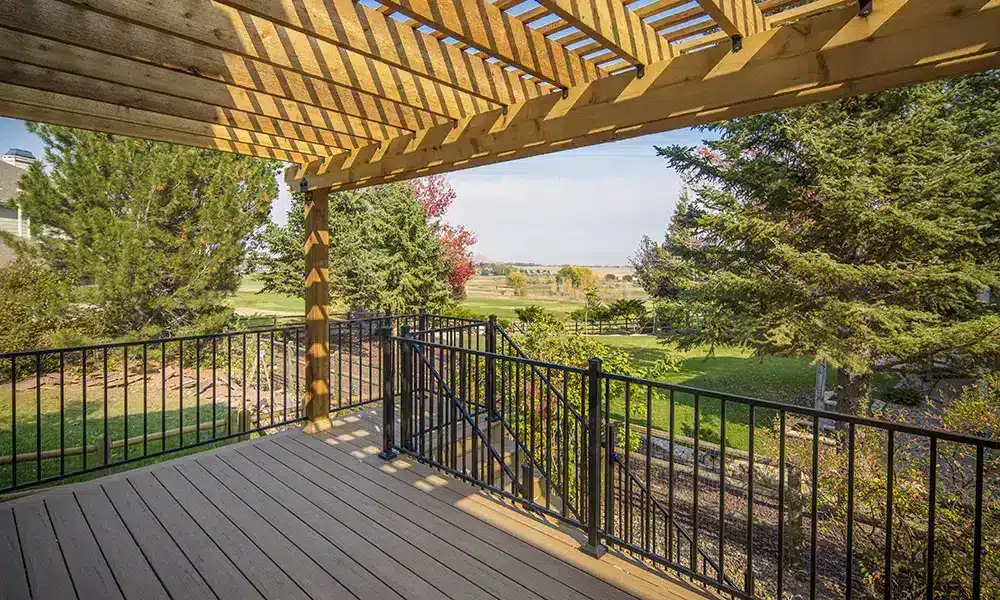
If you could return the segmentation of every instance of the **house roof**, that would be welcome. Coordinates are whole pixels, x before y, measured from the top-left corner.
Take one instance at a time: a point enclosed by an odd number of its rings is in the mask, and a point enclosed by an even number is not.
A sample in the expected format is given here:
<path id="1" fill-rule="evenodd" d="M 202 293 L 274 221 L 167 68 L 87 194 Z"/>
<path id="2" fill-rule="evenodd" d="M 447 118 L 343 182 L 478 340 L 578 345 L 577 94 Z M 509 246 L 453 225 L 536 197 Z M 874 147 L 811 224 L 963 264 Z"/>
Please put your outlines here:
<path id="1" fill-rule="evenodd" d="M 8 164 L 4 162 L 0 161 L 0 205 L 5 205 L 18 193 L 18 183 L 21 177 L 26 171 Z"/>
<path id="2" fill-rule="evenodd" d="M 1000 2 L 989 0 L 542 0 L 212 0 L 188 2 L 21 0 L 8 10 L 0 7 L 0 48 L 15 48 L 0 60 L 0 115 L 279 159 L 299 165 L 286 173 L 289 180 L 308 179 L 308 188 L 350 188 L 488 164 L 972 72 L 1000 68 Z"/>

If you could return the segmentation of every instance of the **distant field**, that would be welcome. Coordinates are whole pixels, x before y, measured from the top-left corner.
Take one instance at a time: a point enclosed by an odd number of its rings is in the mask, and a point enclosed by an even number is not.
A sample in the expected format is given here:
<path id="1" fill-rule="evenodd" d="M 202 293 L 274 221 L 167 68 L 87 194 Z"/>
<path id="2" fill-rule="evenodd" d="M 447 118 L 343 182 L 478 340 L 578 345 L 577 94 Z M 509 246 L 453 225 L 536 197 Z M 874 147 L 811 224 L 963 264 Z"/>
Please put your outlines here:
<path id="1" fill-rule="evenodd" d="M 507 286 L 505 277 L 475 276 L 467 283 L 467 297 L 460 305 L 482 316 L 494 314 L 503 319 L 512 319 L 516 317 L 515 308 L 537 305 L 563 319 L 572 311 L 585 305 L 584 295 L 581 290 L 557 290 L 553 277 L 545 275 L 533 275 L 529 277 L 527 296 L 517 298 Z M 241 287 L 232 299 L 231 304 L 239 315 L 304 315 L 304 300 L 273 293 L 259 293 L 262 286 L 260 282 L 251 277 L 245 279 Z M 622 298 L 646 297 L 645 292 L 633 283 L 618 281 L 601 283 L 602 298 L 607 302 Z M 594 267 L 593 271 L 601 277 L 610 272 L 619 276 L 631 273 L 631 269 L 612 267 Z M 532 267 L 532 269 L 550 269 L 554 273 L 559 267 Z"/>

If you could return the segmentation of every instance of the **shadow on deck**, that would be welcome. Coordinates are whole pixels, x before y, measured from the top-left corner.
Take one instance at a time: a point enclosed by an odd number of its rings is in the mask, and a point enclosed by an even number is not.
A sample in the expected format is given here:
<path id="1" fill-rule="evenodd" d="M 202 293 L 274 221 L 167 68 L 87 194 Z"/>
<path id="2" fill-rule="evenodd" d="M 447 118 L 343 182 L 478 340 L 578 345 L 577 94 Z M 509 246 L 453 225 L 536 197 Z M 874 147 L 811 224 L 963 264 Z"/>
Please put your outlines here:
<path id="1" fill-rule="evenodd" d="M 333 430 L 311 437 L 297 429 L 83 483 L 59 487 L 0 504 L 0 598 L 233 598 L 482 599 L 681 599 L 710 597 L 698 589 L 613 551 L 597 561 L 578 549 L 583 533 L 548 521 L 406 457 L 387 463 L 378 458 L 380 408 L 337 419 Z"/>

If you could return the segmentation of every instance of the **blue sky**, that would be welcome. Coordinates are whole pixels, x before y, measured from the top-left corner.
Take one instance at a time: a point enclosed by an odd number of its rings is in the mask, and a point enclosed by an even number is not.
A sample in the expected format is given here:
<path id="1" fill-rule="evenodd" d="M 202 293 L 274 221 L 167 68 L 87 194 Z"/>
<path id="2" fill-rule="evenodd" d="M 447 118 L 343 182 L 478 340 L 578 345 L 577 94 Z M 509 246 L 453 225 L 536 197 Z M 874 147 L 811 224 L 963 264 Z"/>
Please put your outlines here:
<path id="1" fill-rule="evenodd" d="M 653 146 L 674 144 L 697 145 L 703 137 L 700 132 L 686 129 L 456 172 L 449 176 L 458 196 L 448 215 L 448 220 L 462 224 L 476 233 L 479 240 L 475 250 L 479 256 L 492 260 L 601 265 L 626 264 L 643 234 L 661 238 L 681 191 L 680 177 L 667 168 L 664 160 L 656 157 Z M 41 141 L 27 130 L 22 121 L 0 118 L 0 151 L 13 147 L 29 150 L 42 157 Z M 272 208 L 272 218 L 284 223 L 289 201 L 288 191 L 279 177 L 282 192 Z"/>

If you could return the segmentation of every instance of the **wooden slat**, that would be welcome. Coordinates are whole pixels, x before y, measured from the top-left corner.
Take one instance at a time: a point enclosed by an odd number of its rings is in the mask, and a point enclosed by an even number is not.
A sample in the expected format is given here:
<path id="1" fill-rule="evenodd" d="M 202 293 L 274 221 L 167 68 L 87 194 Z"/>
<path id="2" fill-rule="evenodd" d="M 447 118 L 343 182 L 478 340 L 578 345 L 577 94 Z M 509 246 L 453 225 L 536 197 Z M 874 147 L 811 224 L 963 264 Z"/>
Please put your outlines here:
<path id="1" fill-rule="evenodd" d="M 856 0 L 813 0 L 807 4 L 795 7 L 767 17 L 769 26 L 775 27 L 823 12 L 850 5 L 857 5 Z"/>
<path id="2" fill-rule="evenodd" d="M 417 20 L 466 43 L 545 81 L 565 88 L 583 83 L 598 77 L 596 69 L 570 53 L 564 48 L 518 20 L 502 12 L 495 5 L 475 0 L 445 0 L 437 3 L 426 0 L 386 0 L 381 2 Z"/>
<path id="3" fill-rule="evenodd" d="M 441 474 L 429 466 L 404 457 L 387 464 L 376 456 L 380 448 L 371 443 L 378 434 L 378 407 L 352 415 L 344 420 L 356 422 L 346 425 L 340 425 L 327 436 L 313 436 L 315 442 L 304 436 L 295 440 L 321 451 L 332 460 L 343 463 L 360 476 L 377 480 L 383 486 L 416 504 L 432 506 L 447 518 L 483 540 L 490 540 L 519 551 L 544 550 L 539 566 L 547 572 L 559 573 L 562 580 L 574 582 L 580 578 L 567 565 L 587 573 L 599 581 L 593 592 L 599 599 L 605 595 L 618 596 L 622 591 L 639 598 L 661 599 L 666 598 L 701 598 L 708 595 L 701 593 L 690 593 L 691 589 L 672 578 L 667 578 L 640 562 L 623 557 L 613 551 L 596 561 L 580 551 L 580 545 L 586 541 L 585 532 L 550 518 L 542 518 L 511 503 L 483 493 L 470 493 L 468 484 Z M 367 436 L 336 434 L 345 431 L 363 431 Z M 334 449 L 343 455 L 335 459 Z"/>
<path id="4" fill-rule="evenodd" d="M 43 502 L 30 502 L 16 505 L 13 510 L 31 593 L 34 598 L 75 598 L 75 591 L 56 537 Z"/>
<path id="5" fill-rule="evenodd" d="M 649 4 L 634 9 L 633 12 L 642 19 L 661 13 L 691 2 L 691 0 L 658 0 Z"/>
<path id="6" fill-rule="evenodd" d="M 103 490 L 97 486 L 92 486 L 75 491 L 74 495 L 114 576 L 119 587 L 127 598 L 146 598 L 150 600 L 168 600 L 168 595 L 141 551 L 121 520 Z"/>
<path id="7" fill-rule="evenodd" d="M 491 104 L 481 99 L 440 84 L 426 77 L 418 76 L 349 50 L 334 45 L 327 41 L 287 27 L 253 13 L 244 12 L 216 0 L 204 0 L 193 5 L 174 2 L 137 3 L 132 0 L 70 0 L 82 6 L 163 31 L 179 34 L 208 46 L 222 49 L 335 83 L 341 83 L 354 89 L 393 101 L 452 117 L 461 117 L 490 108 Z"/>
<path id="8" fill-rule="evenodd" d="M 194 523 L 204 531 L 253 585 L 267 598 L 287 598 L 291 600 L 298 600 L 309 598 L 302 589 L 290 578 L 262 551 L 206 499 L 185 479 L 173 468 L 156 469 L 152 475 L 168 494 L 175 498 L 183 498 L 184 509 Z"/>
<path id="9" fill-rule="evenodd" d="M 344 501 L 328 493 L 307 478 L 257 450 L 256 445 L 237 451 L 219 453 L 217 459 L 206 459 L 201 464 L 233 490 L 244 490 L 253 497 L 265 497 L 285 507 L 318 533 L 366 566 L 374 575 L 407 598 L 434 600 L 443 597 L 488 600 L 493 598 L 471 583 L 466 575 L 460 575 L 424 553 L 430 549 L 422 547 L 399 531 L 392 531 L 389 523 L 373 521 Z"/>
<path id="10" fill-rule="evenodd" d="M 180 116 L 210 123 L 333 147 L 353 147 L 360 140 L 381 139 L 374 136 L 407 134 L 407 129 L 372 123 L 346 114 L 325 110 L 321 107 L 272 96 L 231 85 L 55 42 L 34 36 L 0 28 L 0 55 L 11 67 L 5 71 L 5 81 L 65 93 L 77 93 L 93 99 Z M 35 72 L 28 74 L 22 72 L 30 66 Z M 436 121 L 426 120 L 428 127 Z"/>
<path id="11" fill-rule="evenodd" d="M 768 26 L 763 14 L 757 4 L 756 0 L 698 0 L 699 3 L 720 27 L 724 31 L 731 36 L 746 37 L 766 30 Z"/>
<path id="12" fill-rule="evenodd" d="M 91 599 L 122 599 L 122 595 L 98 544 L 73 495 L 69 494 L 54 494 L 43 501 L 47 509 L 65 561 L 79 597 Z"/>
<path id="13" fill-rule="evenodd" d="M 228 516 L 237 527 L 267 553 L 269 557 L 311 597 L 346 597 L 351 594 L 362 600 L 401 600 L 400 596 L 378 581 L 348 556 L 310 529 L 285 509 L 272 501 L 250 506 L 238 495 L 223 485 L 195 461 L 178 465 L 178 470 L 189 481 L 219 510 Z"/>
<path id="14" fill-rule="evenodd" d="M 25 87 L 0 83 L 0 96 L 6 100 L 35 107 L 133 123 L 181 133 L 217 139 L 220 143 L 237 142 L 315 157 L 332 155 L 339 151 L 333 148 L 253 132 L 134 108 Z M 0 81 L 8 80 L 4 75 L 6 61 L 0 60 Z"/>
<path id="15" fill-rule="evenodd" d="M 14 102 L 0 100 L 0 114 L 13 118 L 31 121 L 36 121 L 88 130 L 146 139 L 202 148 L 229 152 L 262 158 L 267 158 L 290 162 L 303 162 L 307 160 L 307 156 L 299 153 L 210 137 L 180 132 L 117 119 L 103 118 L 60 110 L 56 110 Z"/>
<path id="16" fill-rule="evenodd" d="M 601 79 L 571 90 L 566 98 L 541 98 L 512 107 L 507 116 L 497 111 L 460 122 L 457 128 L 434 128 L 393 140 L 379 148 L 361 148 L 339 157 L 287 172 L 290 181 L 307 175 L 310 185 L 322 187 L 361 186 L 480 164 L 713 121 L 727 114 L 739 114 L 809 103 L 815 97 L 809 92 L 848 95 L 875 77 L 887 77 L 899 85 L 934 77 L 935 68 L 953 65 L 962 56 L 970 59 L 949 72 L 983 68 L 977 57 L 989 57 L 1000 48 L 1000 5 L 973 0 L 961 0 L 968 7 L 945 6 L 931 0 L 881 0 L 870 17 L 861 20 L 851 7 L 811 17 L 808 27 L 782 27 L 744 38 L 744 51 L 734 53 L 728 48 L 713 48 L 652 65 L 642 80 L 631 78 L 627 74 Z"/>
<path id="17" fill-rule="evenodd" d="M 154 25 L 167 25 L 158 19 L 159 12 L 170 12 L 167 8 L 151 14 L 144 25 L 55 0 L 27 0 L 14 7 L 9 3 L 0 4 L 0 25 L 98 51 L 229 83 L 277 96 L 291 95 L 284 88 L 298 88 L 315 98 L 329 97 L 331 103 L 373 121 L 390 123 L 383 115 L 401 112 L 405 107 L 422 111 L 447 116 L 441 103 L 454 96 L 434 96 L 433 108 L 426 108 L 423 98 L 410 98 L 396 86 L 375 92 L 367 91 L 362 84 L 371 81 L 371 74 L 354 77 L 338 56 L 320 57 L 331 62 L 318 63 L 315 51 L 303 56 L 287 55 L 272 57 L 262 49 L 230 49 L 220 46 L 214 37 L 204 40 L 176 36 Z M 124 2 L 129 14 L 136 12 L 136 3 Z M 469 106 L 457 114 L 468 114 L 475 107 Z M 155 6 L 179 6 L 175 3 L 155 3 Z M 235 46 L 240 41 L 223 36 Z M 406 103 L 412 99 L 417 106 Z"/>
<path id="18" fill-rule="evenodd" d="M 643 22 L 639 16 L 628 10 L 620 0 L 590 0 L 582 2 L 575 0 L 538 0 L 540 4 L 584 32 L 620 57 L 635 65 L 646 65 L 668 59 L 672 56 L 669 43 L 652 28 Z"/>
<path id="19" fill-rule="evenodd" d="M 122 479 L 106 483 L 101 486 L 148 562 L 155 571 L 159 580 L 173 598 L 213 597 L 213 593 L 202 577 L 173 540 L 169 533 L 165 531 L 126 480 Z"/>
<path id="20" fill-rule="evenodd" d="M 0 507 L 0 558 L 0 600 L 22 600 L 30 596 L 21 550 L 12 509 L 5 507 Z"/>
<path id="21" fill-rule="evenodd" d="M 523 585 L 524 578 L 516 576 L 519 566 L 511 563 L 508 556 L 498 555 L 485 561 L 474 551 L 470 554 L 462 539 L 451 534 L 434 516 L 417 523 L 412 517 L 408 518 L 408 507 L 393 506 L 391 511 L 377 505 L 371 494 L 362 493 L 370 488 L 370 482 L 361 480 L 352 481 L 346 486 L 344 480 L 333 477 L 340 470 L 334 465 L 329 465 L 316 454 L 305 451 L 306 458 L 289 453 L 283 441 L 277 448 L 267 445 L 243 451 L 246 457 L 261 464 L 272 464 L 267 460 L 278 460 L 329 493 L 336 495 L 345 502 L 364 512 L 380 515 L 381 523 L 430 552 L 452 569 L 456 569 L 471 581 L 476 582 L 488 593 L 498 598 L 507 597 L 518 600 L 539 600 L 539 594 L 545 595 L 546 588 L 535 588 Z M 267 456 L 262 458 L 257 452 L 266 452 Z M 500 576 L 495 575 L 492 570 L 498 571 Z"/>
<path id="22" fill-rule="evenodd" d="M 454 46 L 438 40 L 437 36 L 426 34 L 351 0 L 228 0 L 227 4 L 262 16 L 281 24 L 384 63 L 427 77 L 444 84 L 499 103 L 508 104 L 540 95 L 542 91 L 537 85 L 523 80 L 516 75 Z"/>
<path id="23" fill-rule="evenodd" d="M 15 53 L 8 58 L 108 80 L 177 95 L 194 94 L 187 89 L 200 86 L 210 87 L 204 93 L 220 94 L 206 79 L 227 84 L 224 88 L 241 110 L 296 120 L 296 112 L 315 121 L 308 124 L 323 128 L 326 122 L 336 126 L 336 120 L 324 112 L 338 112 L 370 121 L 370 125 L 345 125 L 356 129 L 341 130 L 351 134 L 372 131 L 366 137 L 379 137 L 377 122 L 391 127 L 413 129 L 443 121 L 427 111 L 421 111 L 331 82 L 304 76 L 299 72 L 215 49 L 208 51 L 198 43 L 51 0 L 33 0 L 26 8 L 37 8 L 45 17 L 22 10 L 14 10 L 9 3 L 0 4 L 0 26 L 45 38 L 53 45 L 35 44 L 31 49 L 31 58 Z M 191 75 L 187 78 L 172 77 L 170 72 Z M 324 109 L 310 112 L 308 104 Z M 281 103 L 282 97 L 295 102 L 291 104 Z M 274 114 L 284 110 L 286 115 Z"/>
<path id="24" fill-rule="evenodd" d="M 152 512 L 194 567 L 219 598 L 254 598 L 263 600 L 263 596 L 182 507 L 200 498 L 200 492 L 191 490 L 189 494 L 171 493 L 149 472 L 133 474 L 128 479 L 131 486 Z M 225 519 L 220 513 L 217 519 Z"/>

